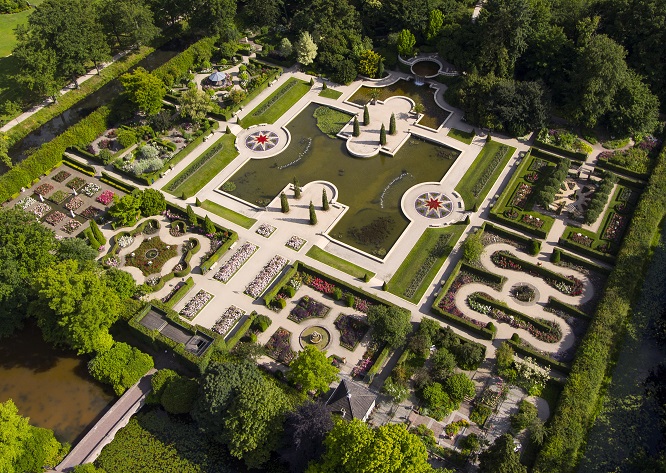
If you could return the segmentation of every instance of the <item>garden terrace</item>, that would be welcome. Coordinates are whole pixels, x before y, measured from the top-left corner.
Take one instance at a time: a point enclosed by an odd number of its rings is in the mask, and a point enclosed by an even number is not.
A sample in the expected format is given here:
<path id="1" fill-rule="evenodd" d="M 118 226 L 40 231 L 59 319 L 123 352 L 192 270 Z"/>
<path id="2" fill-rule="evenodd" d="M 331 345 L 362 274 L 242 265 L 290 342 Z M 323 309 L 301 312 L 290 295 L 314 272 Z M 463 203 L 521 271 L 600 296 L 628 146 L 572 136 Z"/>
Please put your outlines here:
<path id="1" fill-rule="evenodd" d="M 331 230 L 330 236 L 368 253 L 383 257 L 407 227 L 409 222 L 400 209 L 401 198 L 405 192 L 419 182 L 430 182 L 441 179 L 454 163 L 459 153 L 449 148 L 411 137 L 393 158 L 385 159 L 380 156 L 364 159 L 353 158 L 346 152 L 346 142 L 338 139 L 331 139 L 318 128 L 314 112 L 321 106 L 311 103 L 286 126 L 291 134 L 290 144 L 284 151 L 273 157 L 262 159 L 252 159 L 247 162 L 226 181 L 235 184 L 235 189 L 226 192 L 251 204 L 263 207 L 274 199 L 295 176 L 301 185 L 310 182 L 324 180 L 332 183 L 339 191 L 338 202 L 348 205 L 349 209 Z M 366 179 L 368 175 L 377 176 L 370 182 Z"/>
<path id="2" fill-rule="evenodd" d="M 372 101 L 372 90 L 378 91 L 377 100 L 384 101 L 388 98 L 398 96 L 403 96 L 412 100 L 416 103 L 421 103 L 424 107 L 424 113 L 418 122 L 419 125 L 434 129 L 441 127 L 451 114 L 451 112 L 440 107 L 434 99 L 435 90 L 428 87 L 414 85 L 413 81 L 399 80 L 391 85 L 380 87 L 361 86 L 347 101 L 363 106 Z"/>

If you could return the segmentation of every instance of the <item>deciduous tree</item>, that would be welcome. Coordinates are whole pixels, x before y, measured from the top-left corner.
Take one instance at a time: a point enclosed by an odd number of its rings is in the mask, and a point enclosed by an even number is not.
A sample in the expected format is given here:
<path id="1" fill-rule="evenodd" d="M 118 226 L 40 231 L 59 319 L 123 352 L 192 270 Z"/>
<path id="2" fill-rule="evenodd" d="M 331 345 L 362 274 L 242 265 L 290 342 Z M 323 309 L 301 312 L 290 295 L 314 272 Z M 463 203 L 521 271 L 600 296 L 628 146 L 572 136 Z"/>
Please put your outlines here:
<path id="1" fill-rule="evenodd" d="M 413 34 L 407 29 L 403 29 L 398 36 L 396 45 L 398 52 L 401 56 L 407 57 L 413 55 L 413 49 L 416 43 L 416 40 Z"/>
<path id="2" fill-rule="evenodd" d="M 208 94 L 195 88 L 196 89 L 190 89 L 181 96 L 180 101 L 180 117 L 187 117 L 194 121 L 198 121 L 203 120 L 212 109 L 212 104 L 211 99 Z"/>
<path id="3" fill-rule="evenodd" d="M 145 70 L 144 68 L 138 67 L 133 72 L 125 74 L 119 79 L 124 88 L 124 93 L 128 100 L 136 106 L 141 111 L 149 115 L 155 115 L 161 110 L 163 105 L 162 101 L 166 93 L 166 89 L 161 79 Z"/>
<path id="4" fill-rule="evenodd" d="M 527 473 L 527 468 L 520 463 L 520 454 L 514 451 L 514 438 L 508 434 L 504 434 L 496 439 L 494 443 L 485 451 L 479 457 L 482 471 L 490 473 Z"/>
<path id="5" fill-rule="evenodd" d="M 379 305 L 372 305 L 367 311 L 368 321 L 373 328 L 375 339 L 382 343 L 385 343 L 394 349 L 405 344 L 407 334 L 412 330 L 410 319 L 410 313 L 403 309 L 393 306 Z"/>
<path id="6" fill-rule="evenodd" d="M 314 42 L 309 32 L 305 31 L 300 35 L 298 40 L 295 45 L 296 56 L 299 63 L 305 66 L 312 64 L 317 55 L 317 51 L 318 47 Z"/>
<path id="7" fill-rule="evenodd" d="M 297 356 L 291 363 L 287 376 L 290 381 L 301 388 L 302 392 L 307 392 L 314 391 L 315 393 L 326 392 L 329 388 L 330 384 L 337 379 L 337 374 L 339 371 L 327 358 L 324 352 L 319 351 L 315 346 L 307 345 Z"/>

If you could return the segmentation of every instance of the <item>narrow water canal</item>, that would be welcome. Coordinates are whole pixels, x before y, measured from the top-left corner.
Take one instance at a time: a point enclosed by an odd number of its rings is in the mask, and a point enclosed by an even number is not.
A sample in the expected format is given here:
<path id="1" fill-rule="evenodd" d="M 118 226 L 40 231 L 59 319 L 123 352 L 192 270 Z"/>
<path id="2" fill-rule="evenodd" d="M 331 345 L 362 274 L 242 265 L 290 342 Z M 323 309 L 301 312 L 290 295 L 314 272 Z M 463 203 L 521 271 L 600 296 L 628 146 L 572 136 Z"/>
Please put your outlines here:
<path id="1" fill-rule="evenodd" d="M 75 443 L 109 407 L 114 398 L 111 390 L 106 390 L 88 375 L 85 358 L 76 356 L 72 353 L 54 349 L 42 340 L 40 329 L 33 325 L 29 325 L 10 339 L 3 339 L 0 345 L 0 402 L 12 399 L 17 406 L 20 414 L 29 417 L 32 425 L 52 429 L 59 440 Z"/>

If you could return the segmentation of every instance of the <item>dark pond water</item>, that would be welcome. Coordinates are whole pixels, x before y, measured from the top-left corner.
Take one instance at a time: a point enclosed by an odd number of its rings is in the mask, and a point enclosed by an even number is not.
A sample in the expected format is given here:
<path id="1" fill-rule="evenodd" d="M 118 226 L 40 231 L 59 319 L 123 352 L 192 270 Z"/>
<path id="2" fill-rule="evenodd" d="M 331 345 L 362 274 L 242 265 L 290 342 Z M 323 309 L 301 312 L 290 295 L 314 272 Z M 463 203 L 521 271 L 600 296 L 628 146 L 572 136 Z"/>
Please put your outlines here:
<path id="1" fill-rule="evenodd" d="M 85 432 L 107 410 L 114 398 L 113 394 L 108 392 L 88 375 L 84 357 L 77 357 L 72 353 L 54 349 L 42 340 L 40 329 L 33 325 L 28 327 L 10 339 L 3 339 L 0 344 L 0 402 L 12 399 L 17 406 L 20 414 L 29 417 L 32 425 L 52 429 L 59 440 L 74 443 L 79 440 Z"/>
<path id="2" fill-rule="evenodd" d="M 43 125 L 10 148 L 9 155 L 15 163 L 24 159 L 31 151 L 54 138 L 102 105 L 106 104 L 114 98 L 123 90 L 119 80 L 114 79 L 64 112 Z M 150 71 L 155 69 L 189 46 L 190 42 L 182 40 L 172 40 L 156 50 L 138 63 L 135 67 L 142 67 Z M 0 172 L 5 172 L 7 168 L 3 168 Z"/>
<path id="3" fill-rule="evenodd" d="M 256 204 L 272 200 L 285 185 L 297 177 L 301 185 L 316 180 L 328 180 L 337 187 L 340 194 L 338 201 L 351 207 L 331 232 L 332 236 L 364 251 L 382 256 L 380 249 L 388 251 L 407 226 L 408 222 L 400 210 L 400 200 L 406 191 L 419 182 L 440 181 L 459 155 L 455 150 L 418 139 L 411 138 L 393 158 L 382 154 L 370 158 L 354 158 L 347 152 L 344 140 L 329 137 L 319 130 L 313 114 L 318 105 L 313 104 L 304 109 L 288 126 L 292 140 L 285 151 L 272 158 L 249 161 L 230 178 L 236 185 L 236 190 L 231 193 L 248 202 Z"/>

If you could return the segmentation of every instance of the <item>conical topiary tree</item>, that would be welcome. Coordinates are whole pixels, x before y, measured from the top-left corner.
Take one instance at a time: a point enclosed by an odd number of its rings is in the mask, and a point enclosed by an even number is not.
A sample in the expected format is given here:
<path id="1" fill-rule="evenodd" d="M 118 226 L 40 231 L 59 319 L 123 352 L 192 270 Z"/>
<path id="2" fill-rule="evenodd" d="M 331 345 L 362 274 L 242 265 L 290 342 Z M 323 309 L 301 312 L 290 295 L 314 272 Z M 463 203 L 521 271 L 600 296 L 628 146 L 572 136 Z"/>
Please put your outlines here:
<path id="1" fill-rule="evenodd" d="M 317 221 L 316 210 L 311 200 L 309 206 L 309 211 L 310 225 L 317 225 Z"/>
<path id="2" fill-rule="evenodd" d="M 387 145 L 386 144 L 386 132 L 384 124 L 382 124 L 380 131 L 380 144 L 383 146 Z"/>
<path id="3" fill-rule="evenodd" d="M 188 205 L 186 211 L 188 219 L 189 224 L 192 226 L 196 226 L 198 222 L 198 219 L 194 211 L 190 205 Z"/>
<path id="4" fill-rule="evenodd" d="M 396 120 L 395 115 L 396 114 L 392 113 L 390 118 L 389 133 L 391 135 L 396 135 L 397 131 L 396 124 Z"/>
<path id="5" fill-rule="evenodd" d="M 357 117 L 355 115 L 353 125 L 353 136 L 356 137 L 360 136 L 360 127 L 359 122 Z"/>
<path id="6" fill-rule="evenodd" d="M 327 90 L 328 88 L 327 83 L 324 81 L 323 80 L 322 86 L 322 90 Z"/>
<path id="7" fill-rule="evenodd" d="M 294 195 L 296 199 L 300 199 L 301 197 L 301 190 L 298 179 L 295 176 L 293 180 L 294 191 Z"/>
<path id="8" fill-rule="evenodd" d="M 327 196 L 326 188 L 323 188 L 322 195 L 322 208 L 324 211 L 328 211 L 329 209 L 329 202 Z"/>
<path id="9" fill-rule="evenodd" d="M 287 195 L 283 192 L 280 194 L 281 208 L 282 213 L 288 213 L 289 211 L 289 205 Z"/>
<path id="10" fill-rule="evenodd" d="M 216 233 L 216 228 L 214 224 L 210 219 L 208 215 L 206 215 L 204 221 L 204 227 L 206 234 L 211 235 L 215 233 Z"/>
<path id="11" fill-rule="evenodd" d="M 364 106 L 363 119 L 364 126 L 368 126 L 370 123 L 370 118 L 369 111 L 367 106 L 368 105 Z"/>
<path id="12" fill-rule="evenodd" d="M 201 203 L 198 197 L 196 197 L 195 205 L 198 207 L 202 206 L 201 205 Z"/>
<path id="13" fill-rule="evenodd" d="M 229 126 L 227 124 L 225 131 L 226 134 L 231 134 L 231 131 Z"/>

